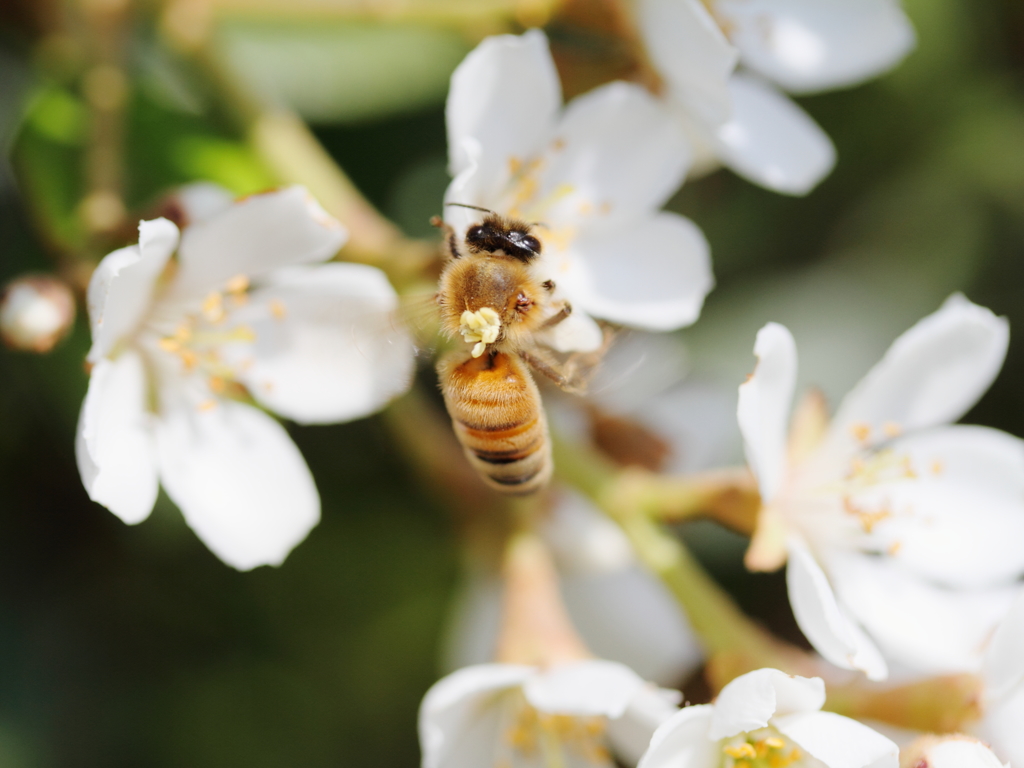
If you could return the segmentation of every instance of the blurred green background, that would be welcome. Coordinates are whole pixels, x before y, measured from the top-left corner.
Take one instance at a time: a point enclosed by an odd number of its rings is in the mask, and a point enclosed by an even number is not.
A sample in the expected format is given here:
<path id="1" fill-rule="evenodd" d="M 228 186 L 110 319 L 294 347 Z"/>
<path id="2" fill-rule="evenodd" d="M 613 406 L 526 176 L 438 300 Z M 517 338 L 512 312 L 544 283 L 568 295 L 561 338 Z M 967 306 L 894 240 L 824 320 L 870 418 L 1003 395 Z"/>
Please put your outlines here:
<path id="1" fill-rule="evenodd" d="M 379 416 L 348 425 L 290 429 L 315 474 L 323 499 L 323 522 L 281 567 L 240 574 L 223 565 L 192 535 L 173 506 L 162 497 L 151 520 L 131 529 L 85 497 L 73 460 L 75 422 L 87 381 L 82 364 L 89 333 L 81 316 L 73 336 L 43 358 L 0 349 L 0 767 L 17 768 L 417 765 L 415 713 L 422 694 L 438 675 L 439 638 L 460 558 L 443 507 L 418 487 Z M 688 183 L 669 206 L 694 218 L 711 241 L 718 284 L 698 325 L 682 333 L 692 351 L 692 378 L 730 394 L 753 365 L 753 334 L 768 319 L 792 328 L 801 352 L 801 382 L 821 385 L 834 404 L 898 334 L 956 290 L 1010 318 L 1013 334 L 1008 362 L 996 385 L 967 418 L 1024 436 L 1024 347 L 1016 332 L 1024 327 L 1024 11 L 1016 0 L 909 0 L 905 5 L 918 30 L 919 47 L 897 71 L 862 87 L 800 100 L 837 143 L 840 164 L 820 188 L 803 200 L 773 195 L 722 171 Z M 436 23 L 273 23 L 248 18 L 223 28 L 218 45 L 258 91 L 292 106 L 313 122 L 317 136 L 370 200 L 413 236 L 426 236 L 446 185 L 443 104 L 449 73 L 474 43 L 473 32 Z M 81 192 L 81 154 L 87 131 L 82 100 L 56 67 L 41 59 L 29 14 L 11 4 L 0 15 L 0 135 L 16 167 L 0 165 L 0 280 L 52 267 L 51 253 L 82 240 L 73 210 Z M 141 22 L 132 31 L 126 184 L 129 203 L 141 206 L 169 186 L 206 177 L 242 193 L 267 187 L 272 178 L 221 111 Z M 740 576 L 739 544 L 717 538 L 703 546 L 702 557 L 749 609 L 782 626 L 777 578 Z M 572 29 L 550 28 L 556 48 L 586 45 Z M 739 458 L 733 424 L 726 423 L 733 456 Z"/>

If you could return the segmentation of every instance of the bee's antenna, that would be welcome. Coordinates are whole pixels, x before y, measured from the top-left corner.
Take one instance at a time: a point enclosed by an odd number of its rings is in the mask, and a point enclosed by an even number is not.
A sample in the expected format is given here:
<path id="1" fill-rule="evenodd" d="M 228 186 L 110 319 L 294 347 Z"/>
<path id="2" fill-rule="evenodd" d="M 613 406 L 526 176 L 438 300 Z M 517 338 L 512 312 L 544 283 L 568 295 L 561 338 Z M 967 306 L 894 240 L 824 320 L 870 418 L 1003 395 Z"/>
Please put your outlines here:
<path id="1" fill-rule="evenodd" d="M 461 203 L 457 202 L 449 202 L 444 205 L 451 206 L 455 206 L 467 208 L 476 210 L 488 213 L 493 215 L 497 215 L 495 212 L 489 209 L 474 205 Z"/>

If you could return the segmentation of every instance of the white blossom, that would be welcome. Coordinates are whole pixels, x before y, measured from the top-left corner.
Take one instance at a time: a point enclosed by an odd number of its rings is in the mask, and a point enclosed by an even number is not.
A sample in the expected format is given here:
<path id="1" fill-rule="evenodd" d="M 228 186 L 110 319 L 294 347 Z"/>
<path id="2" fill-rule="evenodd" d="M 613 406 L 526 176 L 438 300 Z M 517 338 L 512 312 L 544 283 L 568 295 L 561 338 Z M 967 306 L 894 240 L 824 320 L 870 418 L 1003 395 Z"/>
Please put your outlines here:
<path id="1" fill-rule="evenodd" d="M 88 356 L 92 374 L 78 425 L 77 455 L 80 472 L 89 496 L 132 525 L 148 517 L 161 484 L 198 536 L 225 562 L 240 569 L 281 562 L 319 520 L 320 500 L 308 468 L 284 428 L 255 404 L 301 423 L 325 423 L 356 418 L 376 410 L 407 385 L 412 365 L 411 347 L 400 334 L 384 334 L 388 317 L 398 298 L 381 271 L 361 265 L 323 262 L 335 254 L 346 238 L 345 230 L 298 187 L 247 198 L 231 206 L 203 203 L 204 210 L 220 212 L 180 230 L 165 218 L 140 223 L 139 244 L 110 253 L 97 267 L 87 292 L 93 344 Z"/>
<path id="2" fill-rule="evenodd" d="M 834 713 L 820 711 L 825 701 L 825 688 L 822 679 L 791 676 L 774 669 L 760 669 L 737 678 L 724 687 L 714 703 L 684 708 L 658 728 L 637 768 L 739 768 L 743 766 L 768 766 L 782 768 L 897 768 L 897 745 L 863 724 Z"/>
<path id="3" fill-rule="evenodd" d="M 700 151 L 756 183 L 782 193 L 805 194 L 827 174 L 835 163 L 835 149 L 825 132 L 799 107 L 782 92 L 811 93 L 855 84 L 884 72 L 901 60 L 914 45 L 914 31 L 895 0 L 641 0 L 638 9 L 641 32 L 654 67 L 663 78 L 668 98 L 676 106 L 686 131 Z"/>
<path id="4" fill-rule="evenodd" d="M 796 346 L 788 329 L 773 323 L 760 330 L 754 352 L 760 358 L 755 373 L 740 389 L 738 416 L 749 462 L 758 479 L 763 506 L 747 558 L 749 567 L 768 571 L 788 560 L 787 581 L 794 614 L 805 635 L 824 657 L 839 666 L 864 670 L 874 680 L 887 676 L 887 658 L 921 674 L 978 670 L 986 639 L 1009 608 L 1024 565 L 1024 442 L 994 429 L 949 424 L 969 409 L 986 390 L 1000 369 L 1008 343 L 1007 321 L 957 295 L 898 338 L 883 358 L 844 399 L 831 423 L 813 397 L 797 410 L 787 439 L 787 423 L 796 374 Z"/>
<path id="5" fill-rule="evenodd" d="M 551 345 L 563 351 L 597 349 L 602 337 L 593 317 L 652 330 L 667 330 L 694 323 L 712 283 L 708 244 L 696 225 L 682 216 L 657 210 L 683 181 L 689 162 L 689 150 L 671 115 L 640 86 L 619 82 L 609 84 L 577 98 L 563 108 L 559 81 L 543 33 L 534 30 L 518 37 L 506 35 L 486 39 L 460 64 L 453 76 L 446 111 L 452 181 L 444 201 L 477 206 L 530 222 L 543 247 L 537 273 L 556 282 L 556 297 L 570 300 L 574 314 L 551 331 Z M 483 214 L 463 207 L 445 206 L 445 221 L 460 235 Z"/>
<path id="6" fill-rule="evenodd" d="M 423 768 L 529 768 L 614 766 L 613 755 L 635 764 L 657 726 L 676 711 L 677 694 L 652 687 L 626 666 L 609 661 L 585 660 L 541 668 L 514 664 L 482 664 L 461 669 L 440 680 L 426 694 L 419 712 L 419 728 Z"/>

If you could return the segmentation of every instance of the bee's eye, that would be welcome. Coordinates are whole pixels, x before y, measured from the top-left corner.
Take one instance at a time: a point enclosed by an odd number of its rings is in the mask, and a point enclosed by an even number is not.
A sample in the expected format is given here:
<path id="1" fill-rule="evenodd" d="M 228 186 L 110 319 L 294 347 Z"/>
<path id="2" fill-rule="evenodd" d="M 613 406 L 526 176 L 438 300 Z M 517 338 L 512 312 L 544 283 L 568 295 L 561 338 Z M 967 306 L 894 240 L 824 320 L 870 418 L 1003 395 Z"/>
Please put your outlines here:
<path id="1" fill-rule="evenodd" d="M 521 239 L 520 244 L 531 251 L 538 254 L 541 252 L 541 244 L 538 238 L 531 235 L 526 235 Z"/>
<path id="2" fill-rule="evenodd" d="M 474 225 L 467 230 L 466 235 L 466 240 L 469 242 L 479 242 L 487 238 L 488 234 L 488 229 L 482 225 Z"/>

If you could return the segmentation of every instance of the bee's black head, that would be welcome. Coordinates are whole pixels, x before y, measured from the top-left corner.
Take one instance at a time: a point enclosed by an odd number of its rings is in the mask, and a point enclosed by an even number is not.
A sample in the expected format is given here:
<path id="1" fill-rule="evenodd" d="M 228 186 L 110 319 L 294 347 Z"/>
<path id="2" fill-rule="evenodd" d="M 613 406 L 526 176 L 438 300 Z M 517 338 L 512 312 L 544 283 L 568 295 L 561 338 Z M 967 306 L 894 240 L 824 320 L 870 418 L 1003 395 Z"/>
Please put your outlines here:
<path id="1" fill-rule="evenodd" d="M 465 240 L 471 252 L 483 252 L 491 254 L 502 252 L 527 264 L 540 256 L 542 247 L 539 239 L 530 233 L 531 226 L 523 222 L 502 217 L 492 213 L 485 218 L 483 222 L 469 227 L 465 236 Z"/>

